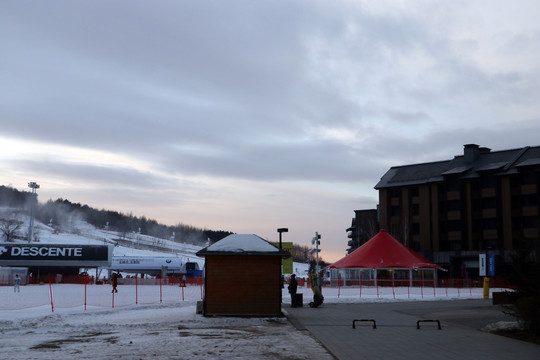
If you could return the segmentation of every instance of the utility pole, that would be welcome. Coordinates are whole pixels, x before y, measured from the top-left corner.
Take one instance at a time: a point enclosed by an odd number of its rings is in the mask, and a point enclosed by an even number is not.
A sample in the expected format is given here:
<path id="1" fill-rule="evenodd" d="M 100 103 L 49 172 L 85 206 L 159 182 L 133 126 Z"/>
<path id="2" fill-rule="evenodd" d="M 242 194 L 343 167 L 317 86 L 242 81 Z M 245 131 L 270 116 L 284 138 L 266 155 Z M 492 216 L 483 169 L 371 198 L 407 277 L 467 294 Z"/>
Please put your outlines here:
<path id="1" fill-rule="evenodd" d="M 316 254 L 316 273 L 318 276 L 320 271 L 319 262 L 319 255 L 318 255 L 321 250 L 319 248 L 321 236 L 317 231 L 315 234 L 315 237 L 312 238 L 312 245 L 315 245 L 315 249 L 313 249 L 309 252 L 311 253 L 315 252 Z"/>

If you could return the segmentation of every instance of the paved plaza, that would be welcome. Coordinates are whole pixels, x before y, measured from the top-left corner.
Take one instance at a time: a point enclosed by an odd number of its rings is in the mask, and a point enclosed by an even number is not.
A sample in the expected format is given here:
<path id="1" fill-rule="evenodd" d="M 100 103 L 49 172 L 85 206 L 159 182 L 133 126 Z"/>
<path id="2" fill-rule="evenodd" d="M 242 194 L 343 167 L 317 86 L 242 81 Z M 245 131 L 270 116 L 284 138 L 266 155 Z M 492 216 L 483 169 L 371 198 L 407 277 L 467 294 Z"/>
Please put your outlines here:
<path id="1" fill-rule="evenodd" d="M 459 300 L 457 301 L 428 301 L 348 304 L 324 304 L 318 308 L 311 308 L 307 306 L 296 308 L 284 307 L 288 317 L 296 329 L 308 331 L 339 360 L 384 359 L 384 360 L 399 359 L 429 360 L 438 359 L 472 359 L 501 360 L 505 359 L 536 360 L 540 359 L 540 346 L 480 331 L 487 325 L 500 321 L 512 321 L 512 318 L 502 313 L 502 308 L 492 304 L 492 300 Z M 440 331 L 437 322 L 421 322 L 417 328 L 418 320 L 439 320 L 441 325 Z M 356 322 L 353 330 L 354 319 L 371 319 L 375 321 L 366 321 Z"/>

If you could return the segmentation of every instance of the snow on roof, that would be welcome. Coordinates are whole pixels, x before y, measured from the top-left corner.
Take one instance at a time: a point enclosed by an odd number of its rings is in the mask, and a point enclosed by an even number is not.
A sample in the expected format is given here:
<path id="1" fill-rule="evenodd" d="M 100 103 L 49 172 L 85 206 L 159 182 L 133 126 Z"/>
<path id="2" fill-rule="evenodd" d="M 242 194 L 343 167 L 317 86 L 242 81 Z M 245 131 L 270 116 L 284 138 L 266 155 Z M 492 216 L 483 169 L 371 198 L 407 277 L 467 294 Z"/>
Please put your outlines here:
<path id="1" fill-rule="evenodd" d="M 275 253 L 276 255 L 280 255 L 280 249 L 258 236 L 253 234 L 232 234 L 217 242 L 198 252 L 197 255 L 204 255 L 210 253 L 266 253 L 264 254 Z"/>

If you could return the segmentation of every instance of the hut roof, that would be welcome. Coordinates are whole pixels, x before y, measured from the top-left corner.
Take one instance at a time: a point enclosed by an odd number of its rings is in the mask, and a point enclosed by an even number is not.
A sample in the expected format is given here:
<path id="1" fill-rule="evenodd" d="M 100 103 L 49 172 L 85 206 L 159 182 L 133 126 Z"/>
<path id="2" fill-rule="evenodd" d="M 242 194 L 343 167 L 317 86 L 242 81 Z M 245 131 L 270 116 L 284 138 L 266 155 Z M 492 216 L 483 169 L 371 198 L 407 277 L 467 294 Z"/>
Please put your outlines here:
<path id="1" fill-rule="evenodd" d="M 197 252 L 196 255 L 202 257 L 209 255 L 260 255 L 289 257 L 291 255 L 288 252 L 279 248 L 258 236 L 253 234 L 232 234 L 213 244 Z"/>

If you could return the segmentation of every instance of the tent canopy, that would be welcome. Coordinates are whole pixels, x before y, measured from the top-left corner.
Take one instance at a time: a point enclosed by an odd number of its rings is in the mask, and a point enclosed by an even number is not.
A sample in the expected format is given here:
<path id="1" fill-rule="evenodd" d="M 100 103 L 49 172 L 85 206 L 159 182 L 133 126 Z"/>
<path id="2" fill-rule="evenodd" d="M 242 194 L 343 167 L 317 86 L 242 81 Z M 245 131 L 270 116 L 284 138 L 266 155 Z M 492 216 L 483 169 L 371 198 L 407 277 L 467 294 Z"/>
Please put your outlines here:
<path id="1" fill-rule="evenodd" d="M 438 265 L 424 258 L 399 242 L 384 230 L 381 230 L 378 234 L 354 251 L 331 265 L 330 268 L 360 268 L 385 269 L 392 268 L 425 269 L 444 269 Z"/>

